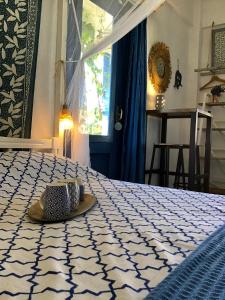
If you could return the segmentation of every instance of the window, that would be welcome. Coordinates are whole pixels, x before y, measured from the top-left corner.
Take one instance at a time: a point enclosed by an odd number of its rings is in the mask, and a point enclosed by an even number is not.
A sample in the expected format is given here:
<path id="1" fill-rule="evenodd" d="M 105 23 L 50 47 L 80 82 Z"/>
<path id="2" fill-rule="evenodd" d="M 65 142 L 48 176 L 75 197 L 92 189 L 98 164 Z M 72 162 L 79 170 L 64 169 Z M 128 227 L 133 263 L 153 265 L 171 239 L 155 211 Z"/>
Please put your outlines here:
<path id="1" fill-rule="evenodd" d="M 86 133 L 93 135 L 107 136 L 109 133 L 110 103 L 111 64 L 112 49 L 110 47 L 97 54 L 94 55 L 85 60 L 85 99 L 83 107 L 80 113 L 81 125 L 81 130 Z M 79 41 L 74 35 L 76 34 L 68 31 L 67 48 L 67 58 L 78 59 L 81 51 L 85 51 L 89 49 L 94 45 L 96 41 L 102 38 L 107 30 L 112 31 L 113 16 L 107 12 L 102 8 L 94 3 L 99 1 L 82 0 L 84 1 L 75 1 L 76 9 L 80 25 L 82 32 L 81 36 L 82 40 L 82 47 L 78 47 Z M 67 72 L 67 83 L 72 76 L 75 66 L 69 65 Z M 68 22 L 69 28 L 75 28 L 71 26 L 71 22 L 74 22 L 73 13 L 70 7 Z"/>
<path id="2" fill-rule="evenodd" d="M 106 51 L 100 53 L 94 57 L 88 59 L 85 64 L 86 86 L 86 101 L 87 105 L 86 109 L 87 113 L 87 130 L 89 134 L 98 135 L 108 135 L 109 120 L 110 110 L 110 91 L 111 69 L 111 49 L 107 49 Z"/>

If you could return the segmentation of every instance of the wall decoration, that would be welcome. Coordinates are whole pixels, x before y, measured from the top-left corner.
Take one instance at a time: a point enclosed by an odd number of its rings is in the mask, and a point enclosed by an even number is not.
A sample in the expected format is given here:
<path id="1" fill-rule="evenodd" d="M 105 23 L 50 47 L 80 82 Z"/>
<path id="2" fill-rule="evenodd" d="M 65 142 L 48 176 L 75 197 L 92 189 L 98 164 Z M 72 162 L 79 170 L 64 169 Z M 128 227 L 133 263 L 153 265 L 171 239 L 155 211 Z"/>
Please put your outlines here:
<path id="1" fill-rule="evenodd" d="M 32 116 L 34 87 L 36 66 L 38 42 L 41 10 L 41 0 L 1 0 L 0 3 L 0 136 L 26 137 L 30 136 Z"/>
<path id="2" fill-rule="evenodd" d="M 182 87 L 182 75 L 179 70 L 179 58 L 177 61 L 177 70 L 175 74 L 175 81 L 174 86 L 176 89 L 180 89 L 178 88 Z"/>
<path id="3" fill-rule="evenodd" d="M 225 50 L 225 26 L 222 28 L 216 28 L 212 27 L 212 66 L 215 67 L 222 68 L 220 67 L 225 67 L 225 58 L 224 54 Z"/>
<path id="4" fill-rule="evenodd" d="M 167 89 L 169 85 L 171 77 L 171 70 L 170 55 L 169 48 L 164 43 L 160 42 L 154 44 L 151 49 L 149 54 L 148 63 L 148 67 L 150 78 L 156 92 L 159 93 L 164 93 Z"/>

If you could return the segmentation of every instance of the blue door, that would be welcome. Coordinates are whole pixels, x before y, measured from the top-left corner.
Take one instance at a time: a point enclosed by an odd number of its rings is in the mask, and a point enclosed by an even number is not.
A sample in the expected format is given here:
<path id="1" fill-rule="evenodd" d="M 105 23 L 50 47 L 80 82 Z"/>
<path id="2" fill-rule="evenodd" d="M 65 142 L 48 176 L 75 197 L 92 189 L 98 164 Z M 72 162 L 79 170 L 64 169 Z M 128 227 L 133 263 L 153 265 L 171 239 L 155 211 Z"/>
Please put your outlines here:
<path id="1" fill-rule="evenodd" d="M 104 71 L 105 81 L 106 82 L 105 89 L 107 91 L 105 95 L 105 99 L 107 110 L 103 111 L 103 116 L 108 119 L 108 122 L 105 122 L 105 126 L 108 126 L 107 134 L 103 135 L 90 135 L 90 147 L 91 167 L 97 171 L 98 171 L 110 178 L 116 179 L 120 179 L 120 170 L 121 160 L 120 162 L 121 155 L 120 151 L 122 142 L 123 122 L 123 106 L 121 102 L 121 98 L 116 97 L 115 90 L 115 86 L 117 82 L 116 70 L 116 66 L 113 62 L 116 60 L 117 50 L 115 45 L 112 50 L 112 54 L 110 58 L 108 55 L 105 59 Z M 110 77 L 110 83 L 108 81 Z"/>

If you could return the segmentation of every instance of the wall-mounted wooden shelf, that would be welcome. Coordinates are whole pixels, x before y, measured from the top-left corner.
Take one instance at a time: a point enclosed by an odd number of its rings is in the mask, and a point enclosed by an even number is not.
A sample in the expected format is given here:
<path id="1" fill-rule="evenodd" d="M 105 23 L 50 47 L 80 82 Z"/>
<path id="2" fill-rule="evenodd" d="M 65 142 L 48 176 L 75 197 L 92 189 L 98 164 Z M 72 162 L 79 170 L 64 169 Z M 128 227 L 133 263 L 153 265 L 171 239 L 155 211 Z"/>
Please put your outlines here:
<path id="1" fill-rule="evenodd" d="M 221 132 L 225 131 L 225 128 L 212 128 L 212 131 L 217 131 Z"/>
<path id="2" fill-rule="evenodd" d="M 211 159 L 214 160 L 222 161 L 225 160 L 225 156 L 211 156 Z M 200 159 L 204 159 L 204 156 L 201 156 Z"/>
<path id="3" fill-rule="evenodd" d="M 208 102 L 206 103 L 205 104 L 205 105 L 210 106 L 225 106 L 225 102 L 220 102 L 216 103 L 212 102 Z M 201 103 L 198 103 L 198 105 L 203 105 L 202 101 Z"/>
<path id="4" fill-rule="evenodd" d="M 212 131 L 224 132 L 225 130 L 225 128 L 212 128 Z M 207 128 L 202 128 L 203 131 L 207 130 L 205 129 Z M 198 130 L 200 130 L 199 127 Z"/>
<path id="5" fill-rule="evenodd" d="M 218 74 L 225 74 L 225 67 L 221 66 L 222 67 L 212 67 L 200 68 L 193 70 L 196 72 L 200 73 L 200 76 L 206 76 Z"/>

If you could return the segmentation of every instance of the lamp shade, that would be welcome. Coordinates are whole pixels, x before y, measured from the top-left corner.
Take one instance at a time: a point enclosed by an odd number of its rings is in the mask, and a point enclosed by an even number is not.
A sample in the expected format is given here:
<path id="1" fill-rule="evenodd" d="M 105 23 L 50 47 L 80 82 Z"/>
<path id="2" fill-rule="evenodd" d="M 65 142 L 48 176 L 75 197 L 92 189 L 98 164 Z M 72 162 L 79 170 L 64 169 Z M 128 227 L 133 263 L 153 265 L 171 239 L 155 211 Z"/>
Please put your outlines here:
<path id="1" fill-rule="evenodd" d="M 67 129 L 72 129 L 74 125 L 73 120 L 73 119 L 67 105 L 65 104 L 64 103 L 62 110 L 61 115 L 60 113 L 59 123 L 60 131 L 69 130 Z"/>

